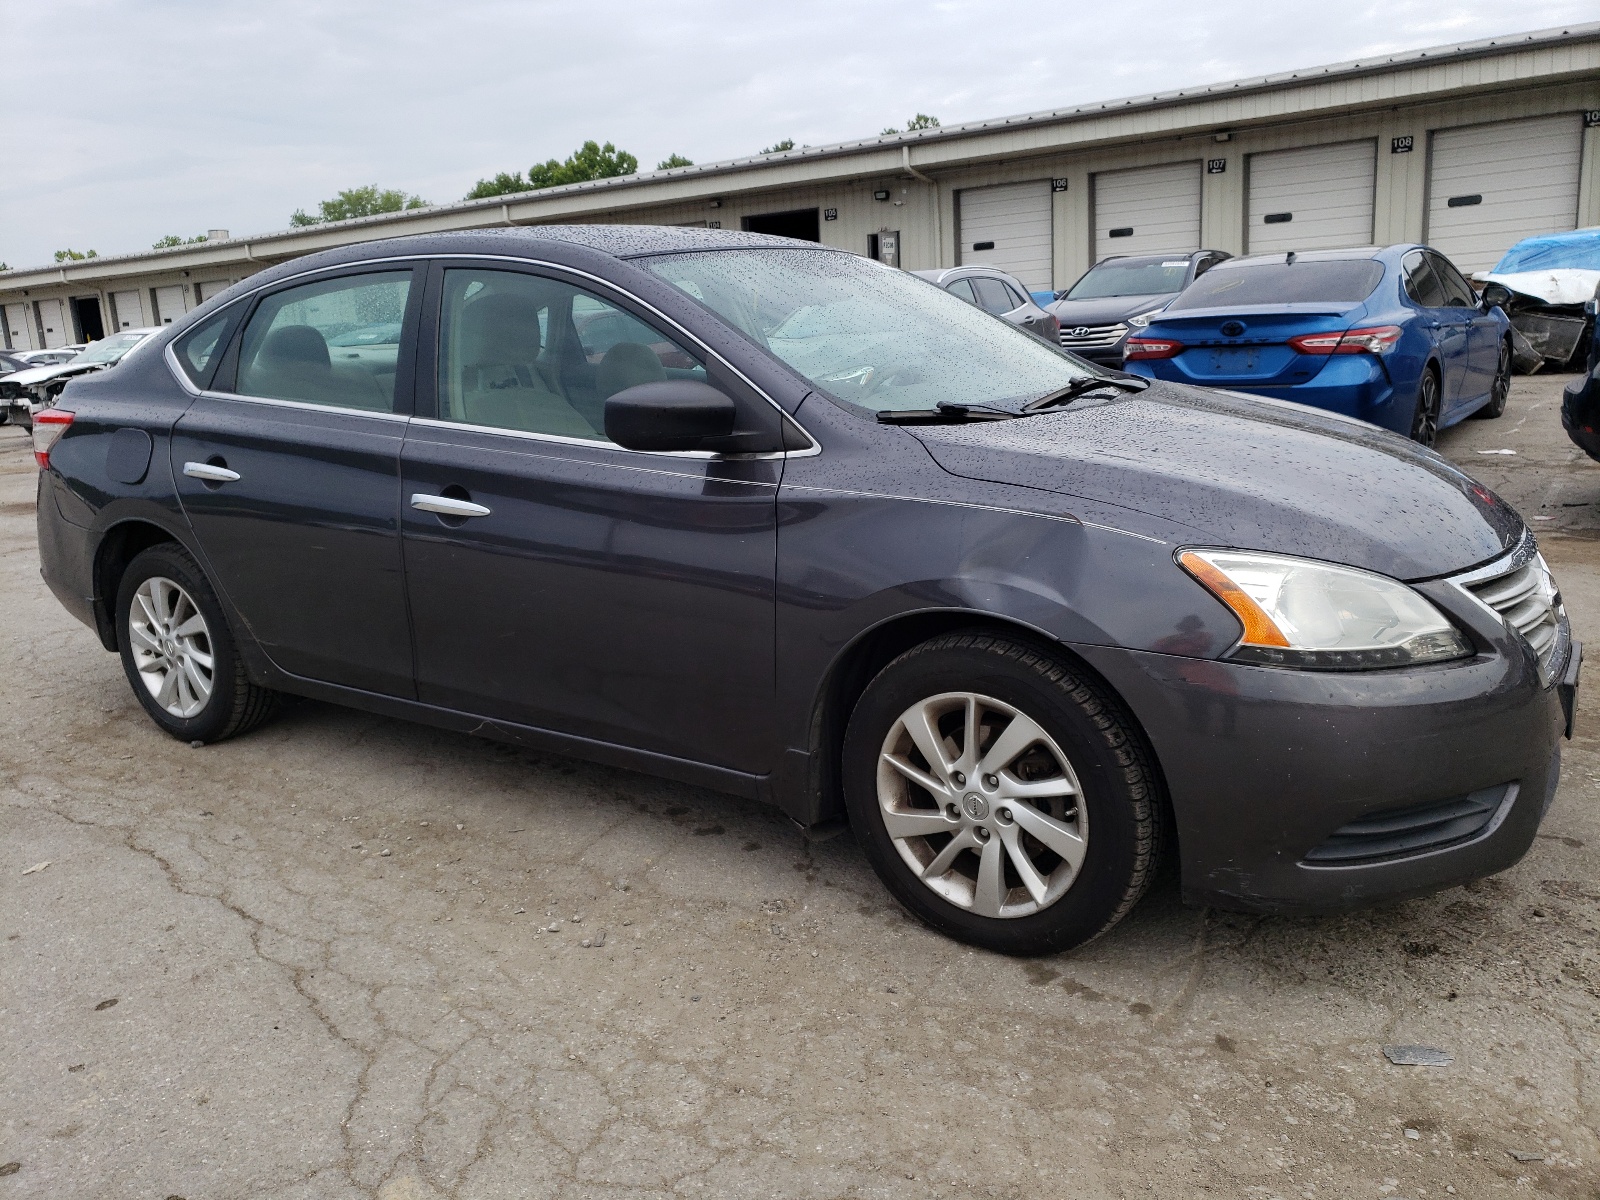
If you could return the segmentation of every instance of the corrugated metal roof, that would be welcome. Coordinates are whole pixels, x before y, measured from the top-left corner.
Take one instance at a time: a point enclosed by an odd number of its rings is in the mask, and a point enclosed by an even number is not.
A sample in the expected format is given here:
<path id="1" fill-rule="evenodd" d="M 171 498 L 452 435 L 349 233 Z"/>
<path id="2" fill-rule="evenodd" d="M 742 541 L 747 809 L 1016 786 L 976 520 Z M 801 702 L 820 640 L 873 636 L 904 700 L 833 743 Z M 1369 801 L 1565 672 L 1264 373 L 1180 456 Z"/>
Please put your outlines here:
<path id="1" fill-rule="evenodd" d="M 796 165 L 876 151 L 896 152 L 914 145 L 947 144 L 994 133 L 1074 123 L 1225 98 L 1231 98 L 1390 73 L 1423 65 L 1443 64 L 1600 40 L 1600 21 L 1391 54 L 1213 84 L 933 128 L 628 175 L 283 230 L 213 242 L 0 272 L 0 290 L 95 278 L 103 268 L 138 262 L 153 271 L 191 269 L 211 263 L 253 261 L 253 246 L 340 231 L 490 212 L 530 201 L 558 201 L 565 197 L 654 186 L 680 180 L 690 182 L 789 164 Z M 691 191 L 688 195 L 662 197 L 661 203 L 715 194 Z M 268 250 L 265 257 L 276 260 L 282 253 Z"/>

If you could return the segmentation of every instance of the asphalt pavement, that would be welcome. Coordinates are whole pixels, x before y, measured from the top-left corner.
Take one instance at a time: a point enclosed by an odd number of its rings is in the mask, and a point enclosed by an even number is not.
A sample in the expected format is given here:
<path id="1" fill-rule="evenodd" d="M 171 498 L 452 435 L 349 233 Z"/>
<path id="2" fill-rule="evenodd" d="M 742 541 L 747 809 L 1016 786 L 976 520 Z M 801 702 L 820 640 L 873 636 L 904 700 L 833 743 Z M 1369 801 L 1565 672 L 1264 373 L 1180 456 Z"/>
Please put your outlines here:
<path id="1" fill-rule="evenodd" d="M 117 660 L 58 606 L 38 577 L 33 520 L 34 466 L 21 437 L 0 428 L 0 856 L 1 1200 L 646 1197 L 1293 1197 L 1600 1197 L 1600 677 L 1584 692 L 1558 798 L 1530 855 L 1506 873 L 1426 898 L 1331 918 L 1266 918 L 1184 908 L 1169 877 L 1112 933 L 1075 954 L 1025 962 L 947 942 L 901 914 L 848 838 L 809 844 L 776 810 L 670 783 L 308 702 L 242 740 L 196 749 L 161 735 L 131 697 Z M 1532 519 L 1578 630 L 1600 652 L 1600 471 L 1559 430 L 1559 376 L 1517 380 L 1506 415 L 1445 432 L 1440 449 Z M 1449 1066 L 1395 1066 L 1383 1046 L 1432 1046 Z"/>

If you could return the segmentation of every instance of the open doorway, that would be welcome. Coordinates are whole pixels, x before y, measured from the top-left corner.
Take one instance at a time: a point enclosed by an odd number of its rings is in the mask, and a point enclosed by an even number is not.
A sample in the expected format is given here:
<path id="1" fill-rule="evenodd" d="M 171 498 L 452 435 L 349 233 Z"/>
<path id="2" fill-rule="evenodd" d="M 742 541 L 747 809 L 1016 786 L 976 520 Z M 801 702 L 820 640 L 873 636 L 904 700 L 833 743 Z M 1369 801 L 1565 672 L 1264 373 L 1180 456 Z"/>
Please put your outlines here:
<path id="1" fill-rule="evenodd" d="M 820 242 L 819 209 L 810 208 L 743 217 L 742 227 L 745 231 L 785 237 L 812 242 Z"/>
<path id="2" fill-rule="evenodd" d="M 79 341 L 86 342 L 98 341 L 105 336 L 105 332 L 100 304 L 97 297 L 74 297 L 70 302 Z"/>

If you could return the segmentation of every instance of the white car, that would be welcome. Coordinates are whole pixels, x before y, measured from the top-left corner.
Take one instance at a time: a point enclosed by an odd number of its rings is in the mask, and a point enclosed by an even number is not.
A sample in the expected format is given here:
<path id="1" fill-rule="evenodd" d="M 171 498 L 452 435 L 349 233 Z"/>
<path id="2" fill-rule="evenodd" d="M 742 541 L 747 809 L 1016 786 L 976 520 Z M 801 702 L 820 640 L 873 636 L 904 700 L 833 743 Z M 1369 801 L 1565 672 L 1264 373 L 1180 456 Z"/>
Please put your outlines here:
<path id="1" fill-rule="evenodd" d="M 7 423 L 31 428 L 33 414 L 54 402 L 55 398 L 72 378 L 113 366 L 135 347 L 160 330 L 157 326 L 120 331 L 91 344 L 69 359 L 14 372 L 0 381 L 0 403 L 4 404 L 4 415 Z"/>

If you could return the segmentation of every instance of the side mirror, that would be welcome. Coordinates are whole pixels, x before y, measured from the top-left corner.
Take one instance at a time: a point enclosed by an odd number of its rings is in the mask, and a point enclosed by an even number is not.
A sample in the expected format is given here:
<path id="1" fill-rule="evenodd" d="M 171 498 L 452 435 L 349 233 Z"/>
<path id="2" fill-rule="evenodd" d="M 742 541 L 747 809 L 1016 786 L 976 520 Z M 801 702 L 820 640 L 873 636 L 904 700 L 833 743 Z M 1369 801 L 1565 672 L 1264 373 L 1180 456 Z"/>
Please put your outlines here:
<path id="1" fill-rule="evenodd" d="M 1511 300 L 1512 294 L 1509 289 L 1500 284 L 1490 283 L 1485 286 L 1481 295 L 1480 305 L 1485 312 L 1495 308 L 1506 311 Z"/>
<path id="2" fill-rule="evenodd" d="M 604 427 L 608 438 L 623 448 L 644 451 L 722 450 L 729 447 L 718 444 L 732 437 L 736 418 L 736 405 L 730 397 L 710 385 L 693 380 L 671 379 L 632 386 L 615 393 L 605 401 Z"/>

